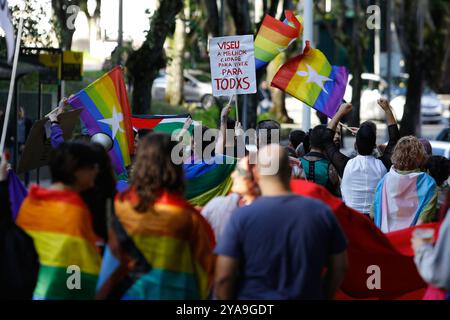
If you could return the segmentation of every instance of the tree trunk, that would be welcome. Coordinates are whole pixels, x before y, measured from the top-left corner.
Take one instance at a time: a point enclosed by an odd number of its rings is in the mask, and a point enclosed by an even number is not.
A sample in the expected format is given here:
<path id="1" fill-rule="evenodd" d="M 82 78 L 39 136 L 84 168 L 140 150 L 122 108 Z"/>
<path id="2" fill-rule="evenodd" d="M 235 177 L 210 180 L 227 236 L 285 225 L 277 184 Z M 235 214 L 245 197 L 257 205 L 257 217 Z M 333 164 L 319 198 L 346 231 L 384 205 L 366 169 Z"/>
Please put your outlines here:
<path id="1" fill-rule="evenodd" d="M 70 6 L 80 7 L 80 0 L 52 0 L 52 7 L 54 15 L 52 21 L 55 28 L 56 35 L 59 42 L 60 47 L 64 50 L 70 50 L 72 45 L 72 41 L 73 35 L 75 31 L 74 23 L 76 18 L 73 11 L 69 11 L 66 9 Z"/>
<path id="2" fill-rule="evenodd" d="M 180 13 L 179 17 L 176 20 L 175 32 L 173 38 L 170 42 L 171 43 L 170 54 L 171 61 L 168 70 L 166 92 L 166 100 L 173 106 L 178 106 L 183 102 L 184 94 L 184 54 L 186 38 L 186 30 L 184 21 L 184 14 Z"/>
<path id="3" fill-rule="evenodd" d="M 131 79 L 133 83 L 132 100 L 133 112 L 137 114 L 144 114 L 150 112 L 151 102 L 151 90 L 153 82 L 161 68 L 165 67 L 165 59 L 163 46 L 167 35 L 173 28 L 176 16 L 183 7 L 183 0 L 161 0 L 158 8 L 150 19 L 151 23 L 146 39 L 140 48 L 129 55 L 126 64 Z"/>
<path id="4" fill-rule="evenodd" d="M 406 99 L 403 116 L 401 121 L 400 132 L 401 136 L 410 135 L 420 135 L 421 107 L 421 100 L 423 83 L 424 67 L 421 61 L 420 55 L 419 55 L 413 51 L 409 59 L 410 63 L 408 69 L 409 76 L 407 88 Z"/>
<path id="5" fill-rule="evenodd" d="M 220 36 L 219 35 L 220 29 L 219 25 L 220 21 L 218 8 L 216 0 L 202 0 L 204 6 L 206 10 L 207 16 L 207 24 L 206 22 L 208 32 L 214 37 Z"/>
<path id="6" fill-rule="evenodd" d="M 228 0 L 227 3 L 235 25 L 236 29 L 236 34 L 240 35 L 253 34 L 252 28 L 250 23 L 249 8 L 249 0 Z M 248 95 L 246 100 L 247 104 L 246 108 L 247 112 L 247 128 L 254 127 L 256 124 L 257 116 L 256 111 L 258 102 L 257 95 L 258 94 Z M 245 109 L 244 106 L 244 98 L 241 96 L 239 96 L 239 119 L 242 120 L 243 113 Z M 257 85 L 259 85 L 259 81 L 257 81 Z"/>
<path id="7" fill-rule="evenodd" d="M 353 21 L 351 41 L 352 45 L 349 49 L 349 55 L 350 63 L 353 75 L 352 84 L 353 89 L 352 100 L 353 110 L 349 120 L 350 126 L 359 127 L 360 123 L 360 106 L 362 85 L 361 76 L 363 71 L 364 57 L 363 57 L 365 50 L 361 34 L 363 32 L 364 19 L 360 16 L 362 8 L 361 7 L 360 0 L 353 0 L 354 10 L 355 12 Z"/>
<path id="8" fill-rule="evenodd" d="M 285 95 L 284 91 L 278 89 L 270 86 L 270 89 L 272 100 L 272 107 L 271 112 L 273 112 L 281 122 L 286 123 L 293 123 L 293 119 L 288 116 L 287 111 L 285 105 Z M 274 77 L 280 66 L 286 62 L 286 53 L 284 52 L 279 54 L 276 58 L 269 63 L 266 69 L 267 74 L 267 78 L 266 78 L 270 85 L 270 81 Z"/>
<path id="9" fill-rule="evenodd" d="M 360 123 L 360 107 L 362 84 L 361 75 L 363 70 L 362 69 L 362 54 L 361 49 L 355 48 L 355 54 L 351 57 L 354 62 L 352 64 L 353 78 L 351 81 L 352 89 L 352 101 L 353 109 L 349 121 L 349 125 L 355 127 L 359 127 Z"/>

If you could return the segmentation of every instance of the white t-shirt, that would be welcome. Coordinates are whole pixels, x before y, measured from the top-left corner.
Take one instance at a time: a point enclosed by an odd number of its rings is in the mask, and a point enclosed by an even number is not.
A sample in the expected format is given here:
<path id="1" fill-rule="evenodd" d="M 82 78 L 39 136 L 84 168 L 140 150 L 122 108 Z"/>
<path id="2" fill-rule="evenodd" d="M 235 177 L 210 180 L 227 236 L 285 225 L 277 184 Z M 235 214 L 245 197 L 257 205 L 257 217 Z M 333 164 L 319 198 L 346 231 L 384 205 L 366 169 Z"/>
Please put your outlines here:
<path id="1" fill-rule="evenodd" d="M 205 205 L 202 210 L 201 213 L 210 224 L 214 232 L 216 240 L 217 241 L 219 240 L 225 227 L 229 220 L 234 210 L 238 207 L 239 195 L 235 193 L 233 193 L 226 196 L 221 196 L 214 198 Z"/>
<path id="2" fill-rule="evenodd" d="M 378 183 L 387 172 L 387 170 L 382 161 L 371 155 L 367 156 L 357 155 L 356 157 L 348 161 L 345 167 L 341 184 L 341 188 L 342 198 L 346 205 L 364 214 L 369 214 L 374 198 L 374 194 Z"/>

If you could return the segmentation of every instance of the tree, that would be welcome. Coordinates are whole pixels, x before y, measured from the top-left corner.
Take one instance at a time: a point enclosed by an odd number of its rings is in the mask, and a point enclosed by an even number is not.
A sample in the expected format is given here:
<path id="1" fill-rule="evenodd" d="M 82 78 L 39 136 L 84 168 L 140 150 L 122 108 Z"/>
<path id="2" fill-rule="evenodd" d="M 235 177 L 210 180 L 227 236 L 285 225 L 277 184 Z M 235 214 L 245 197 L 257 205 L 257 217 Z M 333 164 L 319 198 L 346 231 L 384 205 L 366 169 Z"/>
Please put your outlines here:
<path id="1" fill-rule="evenodd" d="M 348 0 L 340 0 L 333 3 L 333 11 L 329 13 L 324 11 L 318 3 L 315 4 L 316 11 L 321 16 L 321 20 L 327 30 L 334 40 L 347 50 L 349 65 L 349 69 L 352 76 L 351 84 L 353 89 L 352 94 L 352 100 L 353 110 L 348 123 L 352 126 L 359 126 L 360 122 L 360 104 L 362 85 L 361 75 L 364 70 L 364 57 L 367 51 L 369 42 L 368 31 L 366 25 L 365 12 L 362 8 L 366 8 L 370 4 L 368 0 L 352 0 L 352 7 L 353 17 L 351 20 L 351 33 L 347 32 L 346 28 L 348 20 L 347 15 L 350 9 L 347 5 Z"/>
<path id="2" fill-rule="evenodd" d="M 168 54 L 170 61 L 167 74 L 166 99 L 169 103 L 174 106 L 180 105 L 183 101 L 184 93 L 184 59 L 186 39 L 185 15 L 182 9 L 176 19 L 175 31 L 173 37 L 169 40 L 170 48 Z M 188 2 L 186 7 L 190 7 Z"/>
<path id="3" fill-rule="evenodd" d="M 138 50 L 132 52 L 127 59 L 126 65 L 132 84 L 132 100 L 133 112 L 137 114 L 144 114 L 150 112 L 151 102 L 151 90 L 153 82 L 161 68 L 165 67 L 166 61 L 163 48 L 167 35 L 173 30 L 176 16 L 183 7 L 183 0 L 161 0 L 158 8 L 150 19 L 150 27 L 147 32 L 146 39 Z"/>
<path id="4" fill-rule="evenodd" d="M 421 0 L 415 1 L 397 0 L 395 3 L 394 18 L 401 49 L 405 59 L 405 68 L 409 76 L 407 88 L 406 98 L 400 131 L 401 135 L 415 135 L 420 134 L 420 116 L 421 98 L 425 80 L 432 88 L 438 88 L 442 85 L 446 67 L 446 55 L 448 58 L 449 28 L 448 30 L 450 9 L 448 1 L 443 0 L 431 1 L 425 1 Z"/>
<path id="5" fill-rule="evenodd" d="M 96 0 L 96 8 L 92 16 L 90 15 L 87 4 L 89 0 L 53 0 L 51 1 L 53 13 L 51 20 L 53 26 L 59 43 L 59 47 L 64 50 L 70 50 L 72 46 L 72 41 L 75 30 L 75 21 L 79 11 L 85 12 L 91 27 L 94 21 L 100 17 L 100 12 L 101 0 Z"/>

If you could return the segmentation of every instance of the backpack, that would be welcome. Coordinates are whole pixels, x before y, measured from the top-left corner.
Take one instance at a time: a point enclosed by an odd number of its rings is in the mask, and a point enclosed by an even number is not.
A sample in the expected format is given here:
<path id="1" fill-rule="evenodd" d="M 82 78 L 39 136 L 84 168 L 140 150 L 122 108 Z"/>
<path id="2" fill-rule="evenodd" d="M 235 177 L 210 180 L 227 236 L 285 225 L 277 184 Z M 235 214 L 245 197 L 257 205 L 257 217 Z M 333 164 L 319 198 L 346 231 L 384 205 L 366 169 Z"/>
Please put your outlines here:
<path id="1" fill-rule="evenodd" d="M 331 164 L 329 160 L 322 154 L 314 152 L 310 152 L 304 156 L 305 157 L 300 158 L 305 176 L 307 180 L 323 186 L 329 191 L 333 194 L 336 194 L 336 191 L 329 178 L 329 168 Z M 319 157 L 319 160 L 311 161 L 304 158 L 308 156 Z"/>

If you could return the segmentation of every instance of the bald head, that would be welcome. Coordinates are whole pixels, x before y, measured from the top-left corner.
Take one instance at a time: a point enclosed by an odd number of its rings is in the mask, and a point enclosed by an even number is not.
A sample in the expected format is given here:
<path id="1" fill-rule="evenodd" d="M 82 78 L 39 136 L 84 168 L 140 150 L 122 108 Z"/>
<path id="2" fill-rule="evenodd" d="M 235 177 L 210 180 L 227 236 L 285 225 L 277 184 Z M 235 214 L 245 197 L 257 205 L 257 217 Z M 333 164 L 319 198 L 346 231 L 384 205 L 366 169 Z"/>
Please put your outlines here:
<path id="1" fill-rule="evenodd" d="M 284 185 L 289 185 L 291 174 L 291 170 L 289 162 L 289 157 L 286 149 L 281 146 L 277 144 L 270 144 L 263 147 L 258 151 L 257 164 L 257 170 L 259 177 L 261 183 L 267 180 L 271 180 L 272 181 L 276 180 Z"/>

